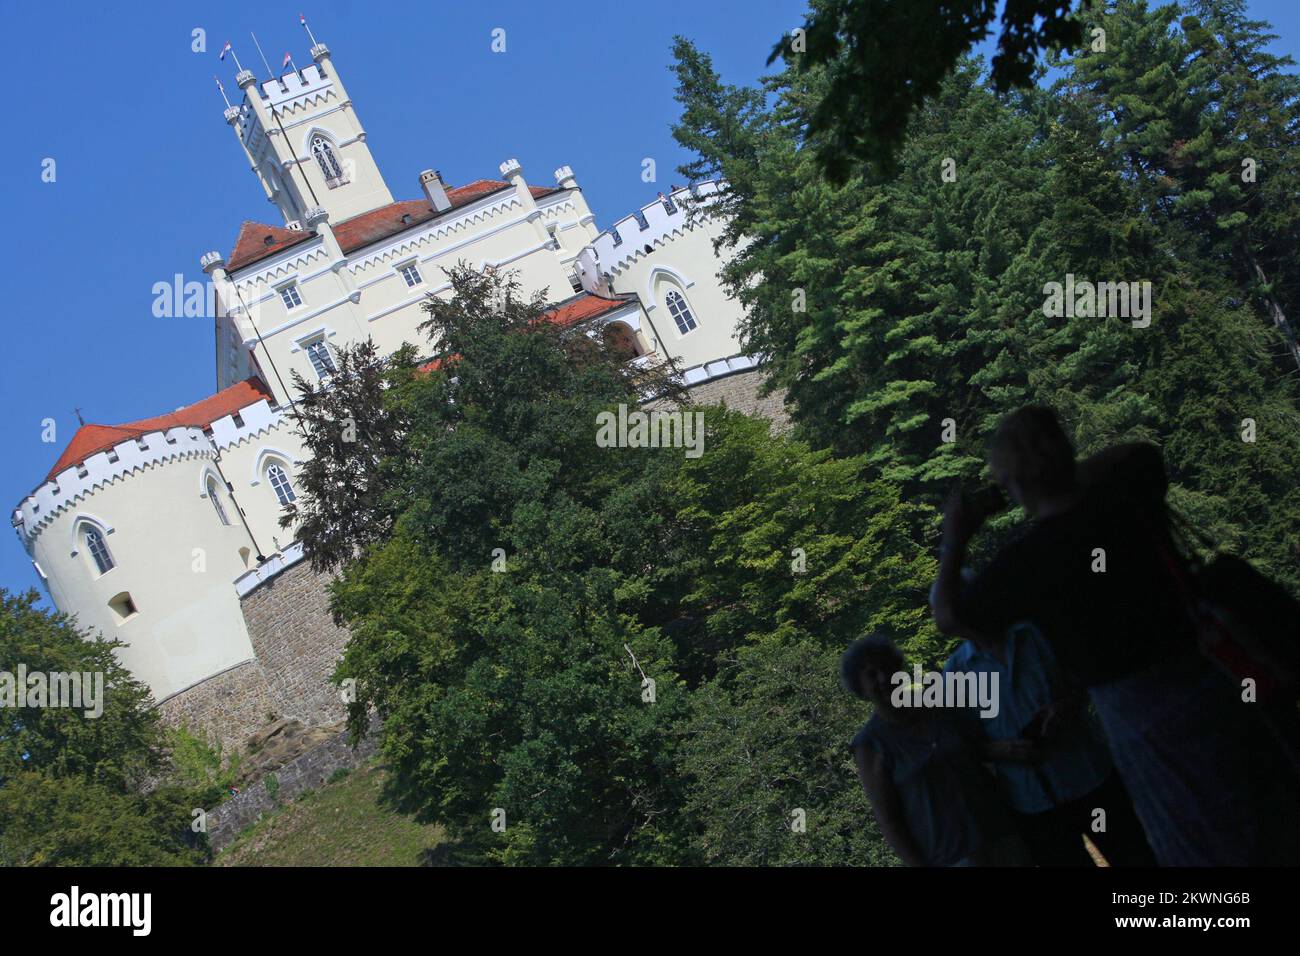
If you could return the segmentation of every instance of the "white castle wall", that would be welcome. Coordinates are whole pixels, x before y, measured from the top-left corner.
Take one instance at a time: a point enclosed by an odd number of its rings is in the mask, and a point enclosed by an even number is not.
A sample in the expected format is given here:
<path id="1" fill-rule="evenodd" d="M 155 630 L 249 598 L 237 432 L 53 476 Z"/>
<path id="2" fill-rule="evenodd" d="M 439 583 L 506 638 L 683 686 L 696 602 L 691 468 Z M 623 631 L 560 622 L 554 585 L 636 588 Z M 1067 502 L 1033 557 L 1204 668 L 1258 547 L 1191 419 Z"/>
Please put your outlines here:
<path id="1" fill-rule="evenodd" d="M 31 554 L 47 575 L 50 592 L 57 606 L 76 615 L 80 625 L 130 644 L 118 652 L 122 663 L 149 686 L 158 700 L 254 656 L 237 604 L 230 599 L 231 580 L 244 569 L 238 549 L 247 546 L 247 536 L 238 524 L 222 525 L 201 490 L 216 453 L 193 440 L 188 448 L 102 483 L 70 502 L 31 541 Z M 100 575 L 84 543 L 82 522 L 94 522 L 116 565 Z M 110 601 L 126 591 L 140 613 L 123 621 L 110 607 Z"/>
<path id="2" fill-rule="evenodd" d="M 671 212 L 661 200 L 642 207 L 645 229 L 635 215 L 622 218 L 601 235 L 577 258 L 586 289 L 636 294 L 641 298 L 651 332 L 650 348 L 676 360 L 681 367 L 694 366 L 741 352 L 737 329 L 743 317 L 743 307 L 726 295 L 716 275 L 723 263 L 714 252 L 713 243 L 719 229 L 706 215 L 692 219 L 688 208 L 693 201 L 706 204 L 718 187 L 713 182 L 676 190 L 667 196 L 675 207 Z M 682 335 L 669 312 L 665 300 L 671 290 L 684 297 L 698 325 Z M 621 237 L 621 244 L 615 245 L 615 235 Z"/>
<path id="3" fill-rule="evenodd" d="M 733 334 L 742 312 L 719 288 L 710 220 L 691 221 L 686 205 L 716 193 L 714 183 L 672 193 L 673 210 L 658 201 L 623 219 L 601 234 L 570 167 L 553 173 L 558 190 L 537 200 L 514 159 L 500 165 L 504 187 L 401 233 L 345 255 L 334 232 L 345 219 L 392 204 L 392 196 L 369 150 L 364 131 L 325 45 L 317 44 L 302 72 L 260 84 L 247 69 L 235 77 L 245 99 L 224 113 L 267 197 L 286 222 L 304 230 L 304 241 L 227 275 L 219 253 L 202 258 L 217 293 L 217 378 L 222 389 L 257 372 L 276 396 L 276 405 L 260 400 L 203 428 L 176 427 L 123 442 L 45 481 L 17 507 L 13 521 L 58 607 L 92 630 L 126 642 L 121 661 L 149 686 L 167 718 L 206 724 L 228 741 L 274 710 L 311 721 L 337 718 L 335 695 L 322 686 L 347 636 L 332 627 L 324 603 L 323 582 L 304 564 L 292 528 L 279 528 L 282 507 L 265 474 L 272 462 L 285 467 L 295 485 L 303 451 L 290 407 L 293 372 L 317 381 L 304 344 L 319 336 L 335 347 L 372 338 L 385 355 L 408 341 L 427 355 L 422 301 L 449 291 L 442 269 L 462 262 L 514 271 L 526 293 L 545 289 L 551 302 L 570 298 L 575 267 L 585 288 L 605 294 L 635 292 L 639 299 L 603 317 L 627 323 L 645 348 L 676 359 L 689 383 L 745 404 L 754 375 Z M 311 137 L 325 135 L 345 169 L 344 181 L 330 184 L 310 151 Z M 99 529 L 116 565 L 100 575 L 81 537 L 85 525 Z M 699 325 L 684 335 L 678 332 L 664 301 L 670 289 L 682 293 Z M 222 524 L 207 493 L 210 473 L 224 482 L 219 493 L 230 524 Z M 127 593 L 139 612 L 124 620 L 109 604 Z M 303 304 L 287 309 L 278 289 L 295 281 Z M 424 281 L 409 289 L 397 268 L 415 262 Z"/>
<path id="4" fill-rule="evenodd" d="M 444 272 L 463 260 L 478 269 L 488 266 L 515 271 L 525 290 L 547 289 L 555 301 L 571 296 L 570 274 L 577 258 L 580 244 L 595 233 L 592 216 L 579 189 L 574 188 L 544 198 L 540 204 L 531 196 L 521 175 L 512 185 L 423 225 L 344 256 L 330 233 L 284 250 L 282 253 L 235 272 L 230 281 L 217 281 L 217 292 L 224 312 L 243 320 L 243 345 L 279 371 L 285 387 L 278 381 L 268 381 L 282 404 L 288 400 L 295 371 L 308 381 L 317 381 L 303 343 L 324 335 L 329 345 L 338 347 L 372 338 L 383 354 L 395 351 L 405 341 L 426 355 L 430 345 L 418 326 L 427 318 L 420 305 L 429 294 L 446 295 L 450 288 Z M 303 304 L 286 308 L 278 289 L 295 281 Z M 423 281 L 415 287 L 409 287 L 397 270 L 408 263 L 415 263 Z M 222 366 L 232 378 L 244 369 L 227 355 Z M 555 239 L 551 238 L 546 226 L 557 226 Z"/>
<path id="5" fill-rule="evenodd" d="M 234 592 L 234 581 L 256 563 L 257 550 L 249 533 L 269 556 L 274 534 L 287 543 L 294 533 L 278 529 L 279 503 L 264 477 L 265 466 L 276 459 L 292 464 L 302 453 L 283 412 L 262 400 L 239 410 L 240 424 L 231 415 L 213 421 L 209 434 L 196 427 L 177 427 L 122 442 L 54 476 L 21 503 L 15 515 L 19 534 L 42 573 L 55 605 L 93 632 L 130 643 L 118 653 L 124 665 L 148 684 L 158 701 L 254 657 Z M 114 567 L 100 575 L 83 541 L 86 526 L 97 529 L 113 557 Z M 223 526 L 208 495 L 208 477 L 215 478 L 228 524 Z M 127 593 L 139 613 L 124 620 L 109 603 Z M 223 476 L 233 487 L 233 496 L 225 490 Z"/>

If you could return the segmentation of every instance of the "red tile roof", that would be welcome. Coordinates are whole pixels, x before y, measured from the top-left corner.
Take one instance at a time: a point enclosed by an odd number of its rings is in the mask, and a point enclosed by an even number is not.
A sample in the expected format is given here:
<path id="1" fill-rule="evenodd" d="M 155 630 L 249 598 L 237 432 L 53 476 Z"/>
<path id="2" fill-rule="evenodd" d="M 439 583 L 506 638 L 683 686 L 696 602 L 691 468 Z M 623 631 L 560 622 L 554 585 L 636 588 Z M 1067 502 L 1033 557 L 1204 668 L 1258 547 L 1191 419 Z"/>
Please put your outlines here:
<path id="1" fill-rule="evenodd" d="M 227 270 L 231 271 L 259 260 L 281 250 L 314 237 L 315 233 L 305 230 L 291 230 L 286 228 L 245 220 L 241 226 L 235 245 L 228 259 Z"/>
<path id="2" fill-rule="evenodd" d="M 273 400 L 272 393 L 260 379 L 255 376 L 230 386 L 215 394 L 171 413 L 119 425 L 86 424 L 79 428 L 48 474 L 46 480 L 53 479 L 58 473 L 122 442 L 150 433 L 181 426 L 196 427 L 207 427 L 214 421 L 264 399 Z"/>
<path id="3" fill-rule="evenodd" d="M 479 180 L 447 190 L 451 208 L 436 214 L 426 199 L 399 201 L 334 224 L 335 235 L 345 253 L 349 253 L 407 230 L 492 193 L 508 188 L 510 184 L 499 180 Z M 312 231 L 298 231 L 245 220 L 228 261 L 227 270 L 234 271 L 314 236 Z M 532 186 L 530 192 L 536 200 L 560 191 L 556 188 Z"/>
<path id="4" fill-rule="evenodd" d="M 566 327 L 588 319 L 603 315 L 636 301 L 635 296 L 631 294 L 614 298 L 608 298 L 589 292 L 583 292 L 565 300 L 543 314 L 542 318 L 548 318 L 556 324 Z M 436 358 L 418 367 L 420 372 L 434 371 L 441 367 L 443 359 Z"/>
<path id="5" fill-rule="evenodd" d="M 562 302 L 546 314 L 556 323 L 562 326 L 568 326 L 584 320 L 606 314 L 635 300 L 635 296 L 629 295 L 613 298 L 607 298 L 591 292 L 584 292 Z"/>

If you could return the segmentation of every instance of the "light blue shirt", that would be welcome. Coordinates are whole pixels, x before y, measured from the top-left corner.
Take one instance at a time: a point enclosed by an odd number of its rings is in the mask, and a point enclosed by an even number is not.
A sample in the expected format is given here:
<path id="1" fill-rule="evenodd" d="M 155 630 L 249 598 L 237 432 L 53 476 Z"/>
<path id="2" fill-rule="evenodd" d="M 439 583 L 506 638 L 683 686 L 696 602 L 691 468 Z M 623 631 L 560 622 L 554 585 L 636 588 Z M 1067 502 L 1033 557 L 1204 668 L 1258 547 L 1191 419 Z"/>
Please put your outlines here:
<path id="1" fill-rule="evenodd" d="M 1020 737 L 1039 711 L 1061 695 L 1061 673 L 1049 644 L 1031 624 L 1019 624 L 1009 629 L 1003 649 L 1006 661 L 966 640 L 948 659 L 944 672 L 998 674 L 998 706 L 996 716 L 982 718 L 974 708 L 967 713 L 983 736 L 993 741 Z M 1020 813 L 1038 813 L 1083 796 L 1100 786 L 1113 768 L 1099 723 L 1084 703 L 1078 711 L 1068 716 L 1046 744 L 1043 758 L 1033 763 L 1000 760 L 995 762 L 997 777 L 1011 806 Z"/>

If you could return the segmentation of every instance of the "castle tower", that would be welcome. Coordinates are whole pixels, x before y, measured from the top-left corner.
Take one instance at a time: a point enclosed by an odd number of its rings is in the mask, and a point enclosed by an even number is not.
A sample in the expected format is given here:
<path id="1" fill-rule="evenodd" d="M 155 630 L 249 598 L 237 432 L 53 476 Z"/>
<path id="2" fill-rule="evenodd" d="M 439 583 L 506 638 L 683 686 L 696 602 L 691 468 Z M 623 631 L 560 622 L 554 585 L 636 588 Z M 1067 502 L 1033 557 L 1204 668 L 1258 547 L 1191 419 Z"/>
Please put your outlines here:
<path id="1" fill-rule="evenodd" d="M 234 131 L 269 201 L 275 205 L 286 225 L 304 222 L 310 209 L 323 208 L 334 223 L 391 204 L 394 200 L 368 148 L 365 132 L 325 44 L 317 43 L 311 49 L 313 64 L 259 84 L 251 70 L 241 70 L 235 80 L 245 95 L 241 104 L 227 109 L 224 116 Z"/>

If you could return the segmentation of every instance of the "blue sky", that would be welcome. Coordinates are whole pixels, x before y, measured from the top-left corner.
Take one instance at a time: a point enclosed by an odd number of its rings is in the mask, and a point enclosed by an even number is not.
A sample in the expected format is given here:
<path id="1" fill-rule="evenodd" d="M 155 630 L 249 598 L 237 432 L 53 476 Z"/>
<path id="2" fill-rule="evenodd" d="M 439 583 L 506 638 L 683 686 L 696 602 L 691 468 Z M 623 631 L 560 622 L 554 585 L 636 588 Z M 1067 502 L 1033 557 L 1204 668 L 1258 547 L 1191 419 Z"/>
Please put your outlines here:
<path id="1" fill-rule="evenodd" d="M 556 166 L 571 164 L 602 227 L 653 197 L 656 186 L 641 181 L 642 158 L 655 158 L 661 185 L 682 180 L 674 169 L 685 157 L 668 132 L 677 115 L 669 66 L 671 37 L 683 33 L 712 54 L 724 80 L 749 83 L 762 74 L 774 39 L 802 20 L 803 0 L 584 3 L 321 0 L 276 2 L 77 4 L 1 1 L 0 76 L 6 90 L 8 147 L 0 152 L 4 228 L 0 232 L 10 329 L 20 334 L 0 359 L 6 411 L 0 422 L 0 502 L 7 513 L 39 481 L 77 428 L 76 406 L 88 422 L 115 423 L 163 413 L 214 392 L 213 332 L 208 319 L 154 318 L 152 286 L 177 274 L 203 281 L 197 258 L 212 248 L 228 253 L 242 219 L 277 222 L 225 122 L 214 74 L 236 95 L 233 64 L 216 59 L 224 40 L 231 39 L 243 65 L 266 77 L 248 32 L 255 31 L 273 67 L 288 50 L 300 67 L 311 61 L 297 13 L 305 13 L 317 38 L 328 44 L 368 134 L 369 144 L 396 198 L 417 198 L 419 170 L 435 166 L 451 184 L 496 177 L 499 162 L 516 156 L 531 182 L 549 185 Z M 1256 0 L 1249 8 L 1284 37 L 1276 49 L 1300 58 L 1300 5 L 1290 0 Z M 12 536 L 0 545 L 0 586 L 20 591 L 38 583 L 24 551 Z M 505 28 L 507 53 L 491 52 L 491 30 Z M 193 29 L 205 29 L 207 52 L 191 51 Z M 42 420 L 57 424 L 57 442 L 42 443 Z M 44 159 L 56 160 L 56 182 L 41 182 Z"/>

